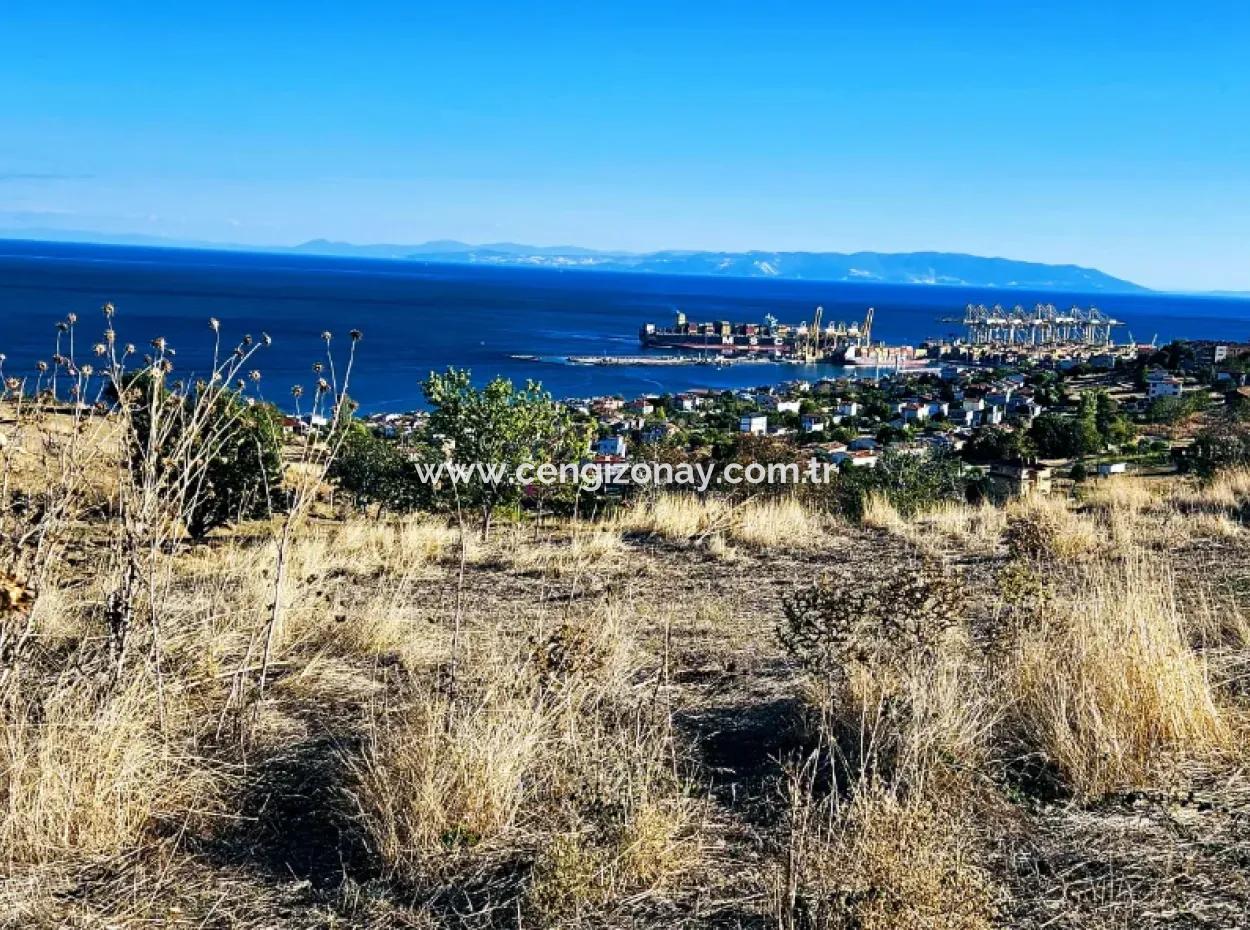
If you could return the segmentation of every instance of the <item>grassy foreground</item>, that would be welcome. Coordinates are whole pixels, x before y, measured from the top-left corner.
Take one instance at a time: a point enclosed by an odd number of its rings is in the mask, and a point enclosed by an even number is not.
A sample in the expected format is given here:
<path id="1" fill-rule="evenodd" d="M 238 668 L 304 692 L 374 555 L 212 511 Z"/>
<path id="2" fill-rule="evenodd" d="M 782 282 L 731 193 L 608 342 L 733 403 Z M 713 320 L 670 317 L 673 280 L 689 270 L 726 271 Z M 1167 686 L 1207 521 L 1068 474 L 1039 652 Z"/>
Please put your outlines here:
<path id="1" fill-rule="evenodd" d="M 122 507 L 107 420 L 77 429 L 52 420 L 3 447 L 6 565 L 0 589 L 0 922 L 16 926 L 395 927 L 694 926 L 816 928 L 1145 927 L 1242 926 L 1250 913 L 1246 692 L 1250 677 L 1249 473 L 1230 473 L 1211 485 L 1125 479 L 1003 508 L 947 506 L 907 519 L 873 500 L 861 526 L 843 523 L 787 500 L 730 505 L 662 495 L 604 522 L 501 525 L 486 544 L 438 516 L 379 519 L 341 509 L 322 485 L 310 488 L 305 520 L 236 524 L 192 545 L 171 532 L 134 558 L 132 512 Z M 122 650 L 113 631 L 121 609 L 130 617 Z"/>

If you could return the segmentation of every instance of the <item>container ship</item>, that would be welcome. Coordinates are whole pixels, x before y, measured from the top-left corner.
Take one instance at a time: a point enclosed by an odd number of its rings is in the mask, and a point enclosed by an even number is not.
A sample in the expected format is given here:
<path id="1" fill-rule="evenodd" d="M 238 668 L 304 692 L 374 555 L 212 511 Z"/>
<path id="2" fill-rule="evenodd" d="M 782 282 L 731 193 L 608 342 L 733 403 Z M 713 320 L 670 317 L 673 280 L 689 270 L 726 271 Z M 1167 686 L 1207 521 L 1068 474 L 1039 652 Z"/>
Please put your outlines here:
<path id="1" fill-rule="evenodd" d="M 822 324 L 823 308 L 817 307 L 811 320 L 796 324 L 783 324 L 770 314 L 760 323 L 736 323 L 725 320 L 713 322 L 691 322 L 684 312 L 677 311 L 674 325 L 665 328 L 649 322 L 640 329 L 639 336 L 643 348 L 672 349 L 723 354 L 766 353 L 781 356 L 811 358 L 824 358 L 833 352 L 870 345 L 873 309 L 869 308 L 863 322 L 838 322 Z"/>
<path id="2" fill-rule="evenodd" d="M 639 336 L 642 348 L 678 350 L 723 358 L 739 356 L 767 357 L 803 361 L 822 361 L 837 365 L 889 369 L 921 368 L 932 364 L 925 351 L 909 345 L 889 346 L 870 340 L 875 310 L 869 307 L 862 321 L 822 323 L 823 307 L 817 307 L 811 320 L 796 324 L 781 324 L 770 313 L 762 323 L 692 322 L 680 310 L 672 327 L 660 327 L 650 322 L 640 329 Z"/>

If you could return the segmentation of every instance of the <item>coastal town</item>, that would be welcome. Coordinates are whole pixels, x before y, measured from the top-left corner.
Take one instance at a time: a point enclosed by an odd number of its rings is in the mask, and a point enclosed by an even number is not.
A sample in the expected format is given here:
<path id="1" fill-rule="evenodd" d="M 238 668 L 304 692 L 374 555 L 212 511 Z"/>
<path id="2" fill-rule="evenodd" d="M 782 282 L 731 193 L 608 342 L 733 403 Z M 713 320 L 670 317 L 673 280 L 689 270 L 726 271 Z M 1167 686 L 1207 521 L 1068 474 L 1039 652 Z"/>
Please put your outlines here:
<path id="1" fill-rule="evenodd" d="M 821 324 L 819 307 L 810 327 L 782 327 L 771 318 L 764 324 L 689 324 L 682 314 L 667 337 L 650 324 L 640 333 L 645 347 L 668 337 L 672 348 L 693 348 L 671 340 L 721 331 L 733 355 L 765 338 L 790 354 L 799 349 L 861 360 L 837 375 L 812 378 L 795 377 L 743 390 L 697 389 L 679 392 L 565 398 L 564 404 L 593 431 L 590 457 L 600 465 L 679 457 L 725 461 L 749 449 L 832 463 L 840 470 L 876 467 L 884 456 L 949 455 L 984 475 L 986 487 L 999 497 L 1050 492 L 1053 482 L 1186 467 L 1185 455 L 1199 422 L 1226 406 L 1249 402 L 1250 344 L 1193 340 L 1164 345 L 1113 342 L 1113 329 L 1124 324 L 1095 309 L 1063 311 L 1041 306 L 1030 312 L 970 305 L 960 320 L 967 328 L 966 338 L 891 347 L 871 342 L 872 310 L 861 324 Z M 376 413 L 365 420 L 378 435 L 399 441 L 424 430 L 424 413 Z"/>

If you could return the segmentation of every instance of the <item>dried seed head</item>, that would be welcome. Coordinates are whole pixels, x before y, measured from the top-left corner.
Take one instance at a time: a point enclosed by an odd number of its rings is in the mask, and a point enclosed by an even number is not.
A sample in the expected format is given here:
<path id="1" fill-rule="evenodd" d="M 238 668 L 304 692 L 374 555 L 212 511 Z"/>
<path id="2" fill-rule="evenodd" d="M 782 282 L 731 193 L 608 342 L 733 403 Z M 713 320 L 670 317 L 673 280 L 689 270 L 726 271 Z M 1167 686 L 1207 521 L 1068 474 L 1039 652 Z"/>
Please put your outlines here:
<path id="1" fill-rule="evenodd" d="M 106 302 L 102 307 L 102 311 L 106 318 L 112 318 L 115 312 L 114 305 L 110 302 Z"/>
<path id="2" fill-rule="evenodd" d="M 96 356 L 101 357 L 105 355 L 107 351 L 106 345 L 102 343 L 98 343 L 93 346 L 93 351 Z"/>
<path id="3" fill-rule="evenodd" d="M 157 337 L 151 341 L 150 345 L 159 351 L 163 351 L 166 346 L 166 340 L 162 337 Z"/>
<path id="4" fill-rule="evenodd" d="M 261 379 L 261 372 L 257 370 L 250 371 L 248 376 L 252 382 L 259 382 Z"/>
<path id="5" fill-rule="evenodd" d="M 213 317 L 210 317 L 208 322 L 211 329 L 215 332 L 219 332 L 220 327 L 220 323 L 218 319 Z"/>
<path id="6" fill-rule="evenodd" d="M 77 321 L 77 317 L 76 313 L 71 312 L 67 314 L 66 321 L 69 326 L 73 326 Z"/>
<path id="7" fill-rule="evenodd" d="M 37 368 L 41 373 L 47 371 L 49 366 L 47 362 L 40 360 L 37 364 Z"/>
<path id="8" fill-rule="evenodd" d="M 317 383 L 317 387 L 318 393 L 323 393 L 329 391 L 329 384 L 325 378 L 320 378 Z"/>
<path id="9" fill-rule="evenodd" d="M 320 374 L 324 369 L 323 363 L 319 362 L 315 362 L 312 367 L 313 372 Z"/>
<path id="10" fill-rule="evenodd" d="M 303 395 L 303 387 L 300 385 L 294 385 L 291 389 L 291 393 L 293 397 L 298 398 Z"/>
<path id="11" fill-rule="evenodd" d="M 353 342 L 358 342 L 362 337 L 362 332 L 358 329 L 352 329 L 349 334 L 350 337 Z"/>
<path id="12" fill-rule="evenodd" d="M 266 333 L 262 332 L 261 340 L 264 346 L 268 347 L 272 345 L 272 338 Z"/>
<path id="13" fill-rule="evenodd" d="M 328 344 L 332 340 L 332 335 L 330 331 L 326 330 L 321 333 L 321 337 L 324 342 Z"/>

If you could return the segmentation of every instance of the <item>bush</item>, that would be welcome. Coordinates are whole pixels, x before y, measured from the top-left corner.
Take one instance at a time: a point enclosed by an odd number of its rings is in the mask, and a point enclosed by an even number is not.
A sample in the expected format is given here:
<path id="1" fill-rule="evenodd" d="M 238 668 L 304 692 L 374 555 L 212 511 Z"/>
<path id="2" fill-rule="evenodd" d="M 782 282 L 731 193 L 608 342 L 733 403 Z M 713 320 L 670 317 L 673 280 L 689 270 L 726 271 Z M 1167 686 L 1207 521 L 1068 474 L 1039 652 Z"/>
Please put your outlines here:
<path id="1" fill-rule="evenodd" d="M 1206 480 L 1222 470 L 1250 466 L 1250 425 L 1226 420 L 1206 430 L 1197 437 L 1188 452 L 1185 461 L 1189 469 Z"/>
<path id="2" fill-rule="evenodd" d="M 282 415 L 273 405 L 256 402 L 231 391 L 223 391 L 206 403 L 193 391 L 180 394 L 141 376 L 130 383 L 131 401 L 130 467 L 136 475 L 146 469 L 163 472 L 170 486 L 181 485 L 186 492 L 182 516 L 190 536 L 201 539 L 215 528 L 237 520 L 263 518 L 282 508 Z"/>
<path id="3" fill-rule="evenodd" d="M 891 452 L 887 450 L 881 456 L 875 468 L 854 468 L 844 471 L 831 486 L 833 497 L 831 504 L 834 509 L 853 519 L 862 519 L 867 501 L 873 494 L 882 497 L 902 516 L 907 517 L 944 501 L 967 501 L 968 485 L 962 462 L 955 456 L 940 451 L 919 455 Z"/>
<path id="4" fill-rule="evenodd" d="M 899 668 L 911 658 L 930 652 L 951 628 L 959 622 L 961 598 L 956 583 L 939 565 L 927 561 L 916 564 L 894 564 L 870 578 L 846 575 L 827 575 L 814 585 L 783 600 L 785 619 L 778 632 L 783 645 L 809 672 L 823 678 L 843 676 L 856 665 L 871 670 Z"/>
<path id="5" fill-rule="evenodd" d="M 362 423 L 354 421 L 347 424 L 335 458 L 328 473 L 328 478 L 350 495 L 358 506 L 378 504 L 385 509 L 402 513 L 430 506 L 432 502 L 432 492 L 427 484 L 418 480 L 414 465 L 395 444 L 380 437 Z"/>

